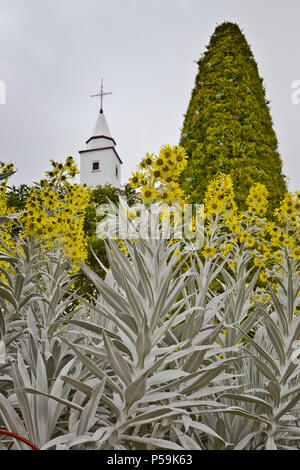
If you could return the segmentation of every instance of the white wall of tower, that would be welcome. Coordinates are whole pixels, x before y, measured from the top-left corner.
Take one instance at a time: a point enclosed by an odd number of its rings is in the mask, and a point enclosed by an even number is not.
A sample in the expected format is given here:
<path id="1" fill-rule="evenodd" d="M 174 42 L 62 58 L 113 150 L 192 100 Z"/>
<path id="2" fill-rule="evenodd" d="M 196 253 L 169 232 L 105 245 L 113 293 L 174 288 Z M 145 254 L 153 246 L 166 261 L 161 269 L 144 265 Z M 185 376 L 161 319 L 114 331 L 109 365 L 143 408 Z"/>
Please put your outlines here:
<path id="1" fill-rule="evenodd" d="M 94 150 L 86 152 L 80 154 L 80 180 L 81 184 L 86 184 L 93 187 L 100 185 L 110 184 L 115 187 L 120 187 L 121 183 L 121 164 L 113 149 L 104 149 L 102 150 Z M 99 162 L 99 170 L 93 170 L 93 162 Z"/>

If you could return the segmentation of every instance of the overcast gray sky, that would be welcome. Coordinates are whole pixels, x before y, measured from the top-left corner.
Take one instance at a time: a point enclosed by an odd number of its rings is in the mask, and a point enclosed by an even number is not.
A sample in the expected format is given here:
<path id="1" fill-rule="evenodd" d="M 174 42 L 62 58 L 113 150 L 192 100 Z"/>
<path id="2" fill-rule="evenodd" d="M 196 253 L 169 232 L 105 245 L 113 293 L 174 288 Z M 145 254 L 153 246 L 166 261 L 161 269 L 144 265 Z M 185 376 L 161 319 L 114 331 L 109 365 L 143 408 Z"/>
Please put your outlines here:
<path id="1" fill-rule="evenodd" d="M 0 161 L 15 161 L 18 171 L 10 184 L 30 183 L 39 180 L 47 169 L 49 157 L 60 160 L 71 154 L 79 162 L 78 150 L 84 149 L 86 140 L 90 137 L 99 108 L 98 100 L 88 97 L 100 89 L 100 77 L 104 77 L 106 90 L 115 92 L 105 100 L 104 111 L 112 134 L 118 144 L 117 149 L 124 163 L 122 179 L 124 184 L 143 154 L 156 151 L 165 143 L 177 144 L 197 71 L 196 61 L 203 52 L 217 24 L 225 20 L 236 22 L 241 26 L 254 53 L 261 75 L 264 79 L 284 163 L 284 172 L 290 179 L 289 190 L 300 189 L 300 105 L 291 104 L 292 82 L 300 79 L 300 62 L 299 58 L 300 30 L 299 26 L 300 0 L 66 0 L 0 0 L 0 79 L 6 83 L 7 92 L 6 105 L 0 105 Z"/>

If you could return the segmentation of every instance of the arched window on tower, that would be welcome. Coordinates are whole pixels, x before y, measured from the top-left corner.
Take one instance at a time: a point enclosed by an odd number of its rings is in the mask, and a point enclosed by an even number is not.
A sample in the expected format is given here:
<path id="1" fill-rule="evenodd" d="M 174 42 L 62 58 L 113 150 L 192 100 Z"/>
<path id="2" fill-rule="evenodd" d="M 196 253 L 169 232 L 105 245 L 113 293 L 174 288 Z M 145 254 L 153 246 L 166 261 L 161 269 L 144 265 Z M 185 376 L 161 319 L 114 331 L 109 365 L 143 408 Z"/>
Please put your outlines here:
<path id="1" fill-rule="evenodd" d="M 119 169 L 117 165 L 116 164 L 115 170 L 115 174 L 118 179 L 119 177 Z"/>

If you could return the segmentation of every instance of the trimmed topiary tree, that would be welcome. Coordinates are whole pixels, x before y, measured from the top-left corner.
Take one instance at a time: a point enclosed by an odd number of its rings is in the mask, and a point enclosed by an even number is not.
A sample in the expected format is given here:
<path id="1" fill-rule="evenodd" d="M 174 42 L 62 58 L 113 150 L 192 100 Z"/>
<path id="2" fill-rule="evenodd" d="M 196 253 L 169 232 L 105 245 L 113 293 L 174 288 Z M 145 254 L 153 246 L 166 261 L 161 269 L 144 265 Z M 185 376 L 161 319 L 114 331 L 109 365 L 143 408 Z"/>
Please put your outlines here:
<path id="1" fill-rule="evenodd" d="M 270 211 L 277 207 L 287 188 L 282 169 L 282 161 L 277 149 L 278 145 L 277 138 L 272 126 L 272 120 L 262 81 L 259 75 L 258 68 L 248 44 L 238 25 L 230 23 L 224 23 L 216 28 L 206 52 L 199 61 L 199 69 L 189 105 L 185 117 L 180 144 L 184 147 L 189 157 L 188 166 L 180 177 L 181 184 L 192 203 L 202 202 L 209 180 L 221 173 L 230 174 L 234 183 L 235 197 L 240 209 L 246 209 L 245 201 L 250 187 L 257 182 L 264 184 L 269 191 Z"/>

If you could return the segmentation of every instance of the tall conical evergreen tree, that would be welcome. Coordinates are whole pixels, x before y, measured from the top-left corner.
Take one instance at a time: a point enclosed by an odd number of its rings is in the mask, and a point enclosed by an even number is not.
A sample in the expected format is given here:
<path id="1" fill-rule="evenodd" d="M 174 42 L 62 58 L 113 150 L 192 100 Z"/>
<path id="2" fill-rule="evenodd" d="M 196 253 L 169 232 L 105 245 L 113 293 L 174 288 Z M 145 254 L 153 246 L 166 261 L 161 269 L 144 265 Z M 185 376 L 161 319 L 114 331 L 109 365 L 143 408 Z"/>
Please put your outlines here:
<path id="1" fill-rule="evenodd" d="M 269 106 L 255 60 L 248 44 L 238 25 L 226 22 L 216 28 L 206 52 L 198 62 L 199 68 L 191 98 L 185 118 L 180 144 L 184 147 L 189 157 L 188 165 L 181 178 L 182 187 L 190 196 L 193 203 L 202 202 L 208 182 L 220 173 L 231 174 L 234 184 L 236 201 L 241 209 L 245 209 L 245 201 L 249 189 L 255 182 L 261 182 L 268 188 L 270 200 L 270 211 L 276 207 L 287 189 L 282 170 L 282 161 L 277 149 L 278 143 L 272 124 Z"/>

